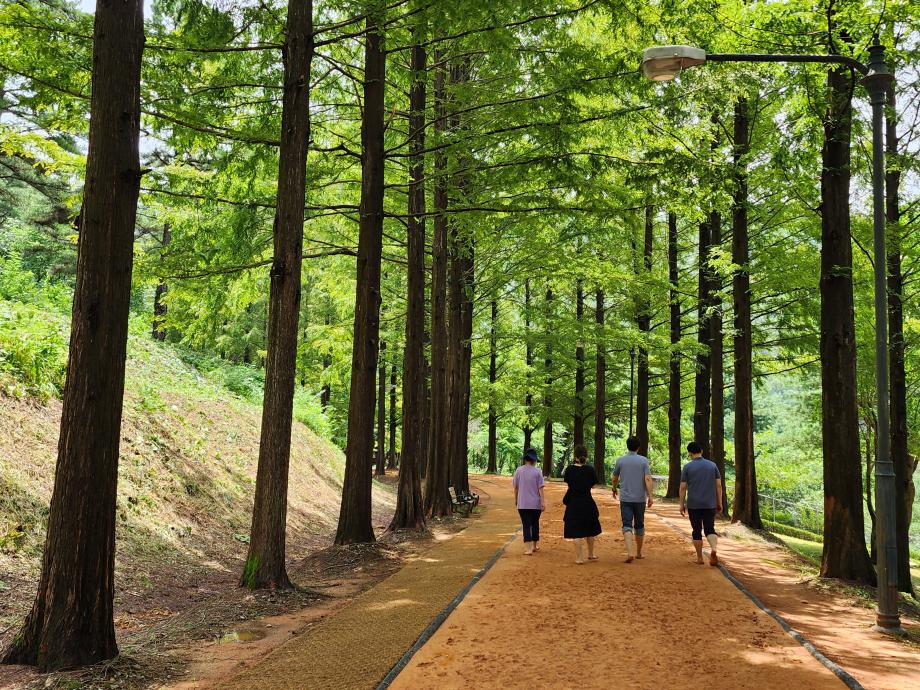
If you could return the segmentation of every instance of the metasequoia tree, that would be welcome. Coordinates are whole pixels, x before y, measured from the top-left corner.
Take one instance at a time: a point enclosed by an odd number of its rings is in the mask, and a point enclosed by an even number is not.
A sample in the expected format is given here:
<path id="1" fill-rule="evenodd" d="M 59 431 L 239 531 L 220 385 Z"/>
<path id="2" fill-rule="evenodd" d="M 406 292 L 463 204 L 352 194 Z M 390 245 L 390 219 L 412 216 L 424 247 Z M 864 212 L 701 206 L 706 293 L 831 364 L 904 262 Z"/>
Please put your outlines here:
<path id="1" fill-rule="evenodd" d="M 866 548 L 862 502 L 862 479 L 857 401 L 855 325 L 852 271 L 853 267 L 849 211 L 853 76 L 847 68 L 832 68 L 827 75 L 828 101 L 824 118 L 824 142 L 822 150 L 821 193 L 821 333 L 822 429 L 824 466 L 824 540 L 821 575 L 875 584 L 876 576 Z"/>
<path id="2" fill-rule="evenodd" d="M 292 1 L 288 6 L 286 42 L 283 50 L 284 68 L 284 87 L 276 211 L 273 229 L 274 254 L 271 268 L 264 393 L 259 455 L 249 548 L 240 584 L 251 588 L 287 588 L 291 586 L 285 567 L 285 540 L 289 465 L 301 293 L 304 211 L 307 153 L 310 134 L 310 68 L 314 50 L 312 19 L 312 2 L 301 3 Z"/>
<path id="3" fill-rule="evenodd" d="M 364 107 L 361 130 L 362 154 L 362 177 L 358 248 L 351 382 L 348 412 L 348 436 L 346 446 L 346 465 L 340 514 L 335 542 L 339 544 L 375 541 L 371 520 L 371 477 L 370 466 L 373 455 L 374 433 L 375 379 L 378 351 L 384 197 L 385 60 L 384 39 L 385 14 L 382 2 L 376 2 L 369 9 L 365 39 Z"/>
<path id="4" fill-rule="evenodd" d="M 45 671 L 89 665 L 118 655 L 113 618 L 116 495 L 135 225 L 141 175 L 139 152 L 141 58 L 145 41 L 142 0 L 125 0 L 119 3 L 98 2 L 94 21 L 92 83 L 85 184 L 78 223 L 79 240 L 66 385 L 64 390 L 56 470 L 37 594 L 27 618 L 5 654 L 4 663 L 35 665 Z"/>

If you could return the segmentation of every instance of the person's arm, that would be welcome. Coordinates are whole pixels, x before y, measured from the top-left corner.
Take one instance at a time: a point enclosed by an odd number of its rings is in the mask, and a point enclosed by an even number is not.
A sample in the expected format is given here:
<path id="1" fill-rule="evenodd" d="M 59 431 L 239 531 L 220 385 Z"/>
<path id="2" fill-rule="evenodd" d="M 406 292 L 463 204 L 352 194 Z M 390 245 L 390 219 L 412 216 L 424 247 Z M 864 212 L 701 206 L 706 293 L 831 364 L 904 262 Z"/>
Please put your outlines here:
<path id="1" fill-rule="evenodd" d="M 614 475 L 612 481 L 612 495 L 614 499 L 618 498 L 618 489 L 619 479 L 620 479 L 619 475 Z"/>
<path id="2" fill-rule="evenodd" d="M 718 515 L 722 513 L 723 507 L 723 498 L 721 482 L 721 478 L 717 477 L 715 480 L 715 492 L 717 499 L 717 509 L 716 514 Z"/>
<path id="3" fill-rule="evenodd" d="M 682 481 L 680 485 L 679 494 L 680 507 L 680 511 L 681 515 L 686 515 L 686 505 L 687 483 L 686 481 Z"/>
<path id="4" fill-rule="evenodd" d="M 545 504 L 544 487 L 542 484 L 539 489 L 540 501 L 540 509 L 541 511 L 545 511 Z"/>
<path id="5" fill-rule="evenodd" d="M 650 508 L 652 507 L 654 502 L 653 497 L 654 482 L 652 476 L 647 473 L 644 477 L 645 484 L 647 492 L 647 507 Z"/>

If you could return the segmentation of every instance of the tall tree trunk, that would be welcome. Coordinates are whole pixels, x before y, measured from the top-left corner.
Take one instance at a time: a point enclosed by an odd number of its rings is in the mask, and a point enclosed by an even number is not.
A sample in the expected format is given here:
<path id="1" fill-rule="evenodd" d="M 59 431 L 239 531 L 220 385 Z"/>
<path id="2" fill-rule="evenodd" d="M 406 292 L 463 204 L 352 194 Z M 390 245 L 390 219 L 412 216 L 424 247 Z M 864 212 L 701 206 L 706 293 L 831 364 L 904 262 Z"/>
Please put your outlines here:
<path id="1" fill-rule="evenodd" d="M 386 343 L 381 341 L 379 348 L 378 365 L 377 421 L 377 442 L 375 475 L 380 476 L 385 476 L 386 461 L 385 457 L 386 435 L 386 387 L 387 375 L 385 354 L 386 350 Z"/>
<path id="2" fill-rule="evenodd" d="M 553 415 L 551 389 L 553 377 L 552 372 L 552 340 L 553 335 L 551 323 L 552 305 L 554 297 L 551 286 L 546 292 L 546 329 L 544 334 L 546 345 L 545 366 L 544 418 L 543 451 L 543 476 L 548 477 L 552 476 L 553 446 Z"/>
<path id="3" fill-rule="evenodd" d="M 605 315 L 605 296 L 603 290 L 598 289 L 595 294 L 595 320 L 597 328 L 596 381 L 594 444 L 594 466 L 598 481 L 602 485 L 606 483 L 606 466 L 605 462 L 606 454 L 606 335 L 604 327 Z"/>
<path id="4" fill-rule="evenodd" d="M 321 407 L 324 413 L 331 399 L 331 387 L 327 380 L 321 388 L 320 399 Z M 327 295 L 325 298 L 325 304 L 323 318 L 323 322 L 326 327 L 330 326 L 332 322 L 332 311 L 333 307 L 331 298 Z M 325 379 L 326 371 L 331 367 L 332 363 L 331 355 L 328 350 L 323 352 L 322 361 L 323 378 Z"/>
<path id="5" fill-rule="evenodd" d="M 666 498 L 678 498 L 681 472 L 681 357 L 678 349 L 681 338 L 681 307 L 679 287 L 677 218 L 675 213 L 668 213 L 668 260 L 669 282 L 670 334 L 668 429 L 669 466 Z"/>
<path id="6" fill-rule="evenodd" d="M 165 342 L 167 334 L 165 320 L 168 312 L 168 308 L 164 300 L 165 295 L 168 291 L 168 285 L 163 277 L 161 277 L 156 288 L 154 298 L 154 317 L 152 325 L 152 338 L 157 341 Z M 171 241 L 171 231 L 168 224 L 164 226 L 162 236 L 162 247 L 165 252 Z"/>
<path id="7" fill-rule="evenodd" d="M 448 445 L 450 461 L 450 483 L 459 494 L 469 492 L 468 467 L 468 434 L 470 399 L 470 385 L 472 350 L 472 330 L 474 287 L 474 248 L 472 235 L 456 216 L 451 225 L 451 234 L 449 246 L 450 260 L 449 290 L 450 298 L 448 331 L 449 403 L 449 422 Z M 451 80 L 453 85 L 461 85 L 469 81 L 470 69 L 468 58 L 456 62 L 451 71 Z M 457 176 L 456 190 L 462 203 L 465 198 L 468 182 L 466 174 L 462 173 Z M 454 111 L 450 119 L 452 130 L 459 131 L 462 127 L 462 117 Z"/>
<path id="8" fill-rule="evenodd" d="M 373 454 L 374 430 L 375 377 L 378 352 L 384 185 L 385 77 L 386 54 L 383 48 L 384 13 L 382 1 L 377 3 L 368 16 L 365 46 L 364 110 L 362 121 L 362 176 L 353 349 L 346 452 L 346 465 L 341 507 L 335 544 L 344 544 L 375 541 L 371 520 L 371 478 L 370 465 Z"/>
<path id="9" fill-rule="evenodd" d="M 693 421 L 694 431 L 694 438 L 702 447 L 704 456 L 709 457 L 711 450 L 709 435 L 710 430 L 711 380 L 711 331 L 709 311 L 711 300 L 710 296 L 709 259 L 710 235 L 709 220 L 699 225 L 698 308 L 698 339 L 699 351 L 696 357 L 695 400 Z"/>
<path id="10" fill-rule="evenodd" d="M 711 331 L 710 354 L 711 397 L 711 432 L 710 436 L 711 460 L 718 466 L 721 477 L 723 498 L 726 494 L 724 400 L 724 357 L 723 304 L 719 293 L 721 289 L 721 280 L 711 265 L 709 275 L 712 282 L 710 286 L 711 313 L 710 324 Z M 722 223 L 721 214 L 717 211 L 711 211 L 709 220 L 710 234 L 710 249 L 721 246 L 722 241 L 721 227 Z M 729 514 L 727 501 L 723 501 L 723 516 L 727 518 Z"/>
<path id="11" fill-rule="evenodd" d="M 493 400 L 495 384 L 497 380 L 497 353 L 496 324 L 498 316 L 498 307 L 497 300 L 493 298 L 491 302 L 489 380 L 490 384 L 488 418 L 488 461 L 487 472 L 493 474 L 497 472 L 497 417 Z"/>
<path id="12" fill-rule="evenodd" d="M 313 55 L 312 2 L 303 3 L 289 2 L 287 21 L 287 38 L 284 50 L 284 95 L 276 213 L 274 225 L 274 257 L 271 272 L 263 407 L 259 455 L 249 549 L 240 584 L 251 588 L 287 588 L 291 586 L 285 567 L 285 543 L 289 465 L 302 278 L 302 253 L 307 154 L 310 135 L 310 68 Z"/>
<path id="13" fill-rule="evenodd" d="M 584 346 L 582 336 L 584 304 L 584 292 L 582 282 L 579 278 L 576 287 L 576 316 L 578 333 L 575 354 L 576 363 L 575 382 L 575 395 L 574 399 L 575 409 L 573 424 L 573 443 L 577 445 L 584 445 L 584 387 L 585 383 L 584 374 Z"/>
<path id="14" fill-rule="evenodd" d="M 439 148 L 434 155 L 434 227 L 432 251 L 431 324 L 431 403 L 429 437 L 429 456 L 426 471 L 424 504 L 427 517 L 439 517 L 451 515 L 451 504 L 448 489 L 450 477 L 448 446 L 448 381 L 447 372 L 448 340 L 446 318 L 448 260 L 447 256 L 448 224 L 447 216 L 448 198 L 447 159 L 443 148 Z M 435 133 L 438 140 L 442 139 L 446 131 L 447 114 L 444 55 L 436 50 L 434 60 L 436 65 L 434 89 L 435 103 Z"/>
<path id="15" fill-rule="evenodd" d="M 639 300 L 639 311 L 637 315 L 637 323 L 641 338 L 641 343 L 638 350 L 637 373 L 637 384 L 636 435 L 640 444 L 640 453 L 648 454 L 649 432 L 649 386 L 650 380 L 648 343 L 651 327 L 651 301 L 646 295 Z M 648 204 L 645 208 L 645 220 L 643 250 L 643 264 L 644 271 L 640 285 L 644 285 L 643 293 L 648 294 L 652 262 L 654 209 Z"/>
<path id="16" fill-rule="evenodd" d="M 532 337 L 531 301 L 531 293 L 530 278 L 525 278 L 525 359 L 527 370 L 526 378 L 527 382 L 527 391 L 525 397 L 526 421 L 523 429 L 524 437 L 524 451 L 532 447 L 532 441 L 533 427 L 531 426 L 533 417 L 533 394 L 531 388 L 532 383 L 531 376 L 534 360 Z"/>
<path id="17" fill-rule="evenodd" d="M 902 270 L 899 189 L 900 184 L 899 143 L 897 127 L 896 94 L 894 81 L 888 91 L 888 107 L 886 119 L 886 143 L 888 167 L 886 174 L 886 216 L 888 227 L 888 252 L 887 256 L 889 336 L 890 360 L 889 368 L 890 386 L 890 451 L 895 474 L 896 494 L 896 535 L 898 550 L 898 585 L 900 591 L 914 594 L 910 570 L 909 534 L 912 506 L 914 465 L 908 449 L 908 438 L 904 333 L 903 328 L 903 291 L 904 279 Z"/>
<path id="18" fill-rule="evenodd" d="M 144 39 L 143 12 L 141 0 L 125 0 L 119 3 L 98 2 L 95 15 L 91 107 L 83 206 L 79 218 L 79 241 L 67 378 L 64 392 L 57 463 L 38 591 L 31 610 L 2 662 L 34 665 L 45 671 L 89 665 L 118 655 L 113 620 L 116 493 L 135 223 L 141 173 L 139 161 L 140 73 Z"/>
<path id="19" fill-rule="evenodd" d="M 823 165 L 821 179 L 822 204 L 821 297 L 821 323 L 822 423 L 825 508 L 824 515 L 824 547 L 820 575 L 874 584 L 876 576 L 866 549 L 862 500 L 862 482 L 857 402 L 856 355 L 849 200 L 850 184 L 851 94 L 854 87 L 849 69 L 835 68 L 828 72 L 828 106 L 824 121 Z"/>
<path id="20" fill-rule="evenodd" d="M 749 140 L 750 127 L 747 100 L 739 99 L 735 104 L 734 125 L 734 188 L 732 222 L 732 263 L 738 267 L 733 276 L 733 302 L 734 324 L 733 353 L 735 404 L 734 443 L 735 472 L 736 476 L 732 521 L 739 521 L 756 529 L 762 529 L 757 490 L 756 469 L 754 461 L 752 331 L 748 213 L 748 191 L 746 157 L 750 149 Z"/>
<path id="21" fill-rule="evenodd" d="M 398 379 L 396 363 L 398 358 L 394 355 L 390 370 L 389 407 L 389 436 L 387 456 L 387 469 L 397 469 L 396 454 L 396 436 L 397 428 L 396 405 L 396 392 Z"/>
<path id="22" fill-rule="evenodd" d="M 456 453 L 455 466 L 457 475 L 455 485 L 461 493 L 469 493 L 470 489 L 468 468 L 469 440 L 468 430 L 470 414 L 471 392 L 472 334 L 475 289 L 473 245 L 471 240 L 461 260 L 463 283 L 461 311 L 461 365 L 459 383 L 461 387 L 459 412 L 455 424 L 456 433 L 454 446 Z"/>

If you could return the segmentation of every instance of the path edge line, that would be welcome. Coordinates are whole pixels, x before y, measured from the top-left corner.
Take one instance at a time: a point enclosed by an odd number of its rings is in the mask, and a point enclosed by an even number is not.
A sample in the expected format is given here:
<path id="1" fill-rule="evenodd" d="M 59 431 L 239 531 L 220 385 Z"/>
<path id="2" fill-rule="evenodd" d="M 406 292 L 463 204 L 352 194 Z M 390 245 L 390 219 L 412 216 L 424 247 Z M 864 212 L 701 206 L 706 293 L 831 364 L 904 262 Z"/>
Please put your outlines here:
<path id="1" fill-rule="evenodd" d="M 810 653 L 816 660 L 829 670 L 851 690 L 865 690 L 861 683 L 838 664 L 827 657 L 809 640 L 801 633 L 793 628 L 790 623 L 777 613 L 768 607 L 739 580 L 729 572 L 725 565 L 720 562 L 718 568 L 722 575 L 761 610 L 775 620 L 780 626 L 783 631 L 791 637 Z M 680 530 L 667 519 L 659 514 L 654 514 L 669 527 L 686 539 L 686 534 Z"/>
<path id="2" fill-rule="evenodd" d="M 422 646 L 429 640 L 453 611 L 463 600 L 470 591 L 501 557 L 512 542 L 516 539 L 522 528 L 519 527 L 513 534 L 491 557 L 454 598 L 431 622 L 422 632 L 413 645 L 404 654 L 377 685 L 375 690 L 386 690 Z"/>

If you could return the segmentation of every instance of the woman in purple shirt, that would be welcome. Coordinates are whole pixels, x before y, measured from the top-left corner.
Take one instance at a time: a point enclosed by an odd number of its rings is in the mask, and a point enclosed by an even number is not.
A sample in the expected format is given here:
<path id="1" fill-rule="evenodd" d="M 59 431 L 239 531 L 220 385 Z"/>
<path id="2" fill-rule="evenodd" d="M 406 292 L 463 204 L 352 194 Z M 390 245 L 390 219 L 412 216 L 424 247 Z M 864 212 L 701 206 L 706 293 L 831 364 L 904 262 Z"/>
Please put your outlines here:
<path id="1" fill-rule="evenodd" d="M 515 502 L 522 521 L 525 555 L 532 555 L 535 551 L 539 551 L 539 523 L 542 512 L 545 508 L 544 491 L 544 479 L 541 470 L 535 466 L 539 458 L 536 449 L 528 448 L 523 455 L 524 464 L 516 470 L 512 482 L 514 489 Z"/>

